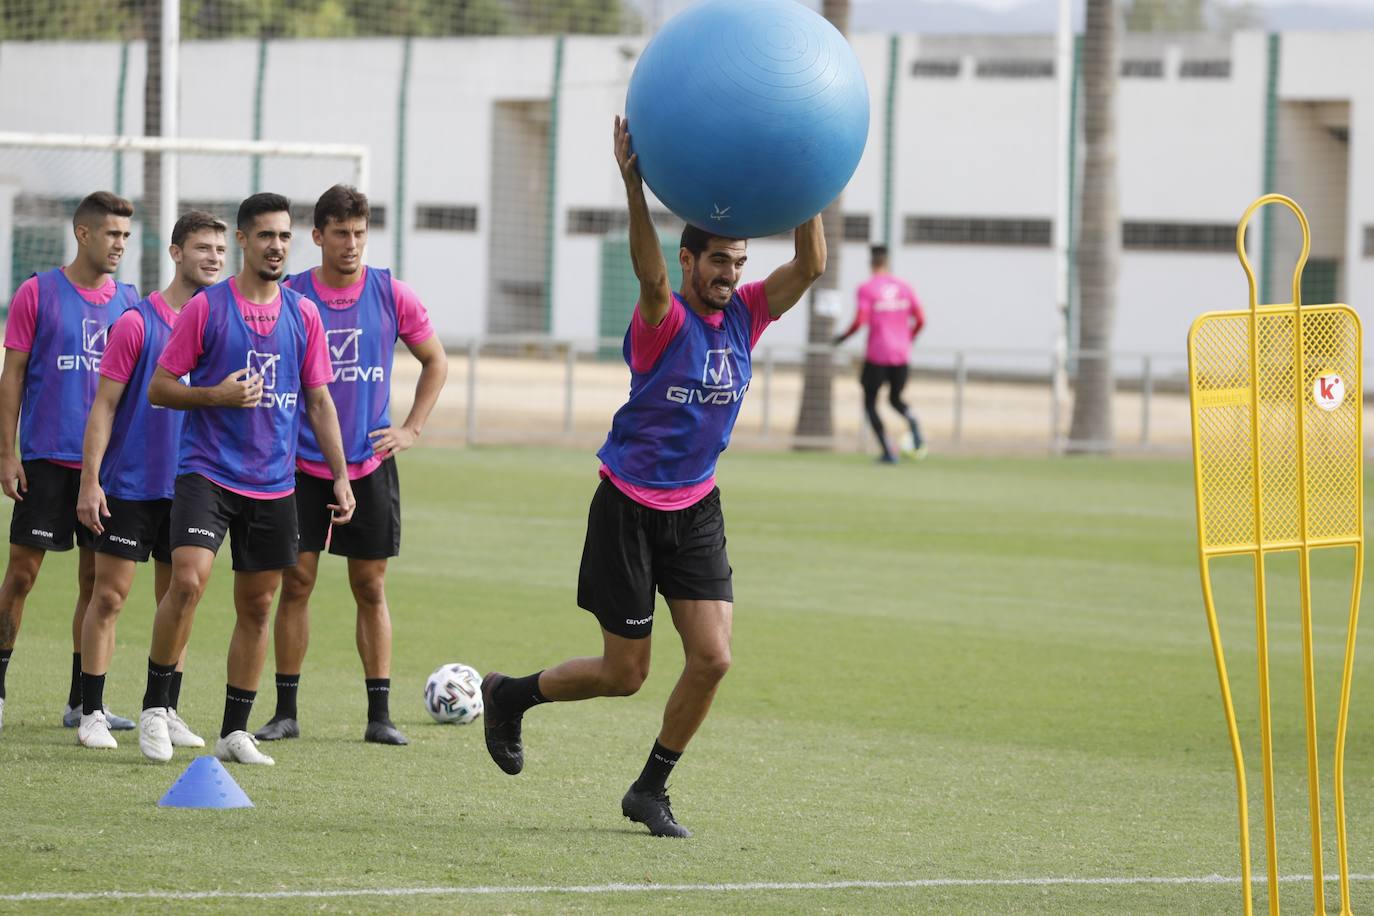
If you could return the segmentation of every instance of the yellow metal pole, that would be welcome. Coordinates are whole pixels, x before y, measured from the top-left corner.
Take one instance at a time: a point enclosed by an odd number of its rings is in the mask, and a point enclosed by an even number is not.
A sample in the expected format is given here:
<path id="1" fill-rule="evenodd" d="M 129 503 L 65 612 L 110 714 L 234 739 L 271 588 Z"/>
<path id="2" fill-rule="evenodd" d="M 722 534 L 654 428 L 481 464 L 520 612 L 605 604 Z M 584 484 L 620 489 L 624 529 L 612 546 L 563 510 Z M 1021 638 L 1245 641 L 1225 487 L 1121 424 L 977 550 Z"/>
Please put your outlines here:
<path id="1" fill-rule="evenodd" d="M 1241 873 L 1245 916 L 1252 916 L 1252 868 L 1250 858 L 1250 842 L 1248 818 L 1248 796 L 1243 754 L 1215 608 L 1208 558 L 1204 552 L 1201 557 L 1201 579 L 1208 625 L 1219 682 L 1236 775 L 1241 852 Z"/>

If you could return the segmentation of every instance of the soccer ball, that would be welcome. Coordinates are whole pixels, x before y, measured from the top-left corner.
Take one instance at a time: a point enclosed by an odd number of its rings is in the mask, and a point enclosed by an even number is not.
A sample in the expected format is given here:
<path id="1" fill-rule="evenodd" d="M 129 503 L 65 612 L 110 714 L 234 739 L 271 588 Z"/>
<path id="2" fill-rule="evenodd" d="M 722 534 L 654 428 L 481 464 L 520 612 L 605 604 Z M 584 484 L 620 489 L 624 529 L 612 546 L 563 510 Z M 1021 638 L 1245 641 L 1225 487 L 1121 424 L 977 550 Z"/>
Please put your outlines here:
<path id="1" fill-rule="evenodd" d="M 452 663 L 441 666 L 429 677 L 424 692 L 425 707 L 434 720 L 442 724 L 467 724 L 476 720 L 482 713 L 481 676 L 476 670 L 466 664 Z"/>

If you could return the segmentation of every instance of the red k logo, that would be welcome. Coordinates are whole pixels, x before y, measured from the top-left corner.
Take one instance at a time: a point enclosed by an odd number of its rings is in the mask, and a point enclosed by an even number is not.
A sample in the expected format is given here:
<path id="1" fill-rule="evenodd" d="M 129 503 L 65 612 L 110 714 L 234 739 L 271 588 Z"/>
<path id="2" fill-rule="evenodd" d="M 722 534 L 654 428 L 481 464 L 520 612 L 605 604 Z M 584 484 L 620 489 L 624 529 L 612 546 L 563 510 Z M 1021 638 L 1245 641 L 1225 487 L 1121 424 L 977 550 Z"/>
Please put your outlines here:
<path id="1" fill-rule="evenodd" d="M 1312 390 L 1312 396 L 1317 406 L 1326 411 L 1333 411 L 1340 407 L 1344 399 L 1345 388 L 1343 380 L 1339 374 L 1332 372 L 1323 372 L 1316 375 L 1313 381 Z"/>

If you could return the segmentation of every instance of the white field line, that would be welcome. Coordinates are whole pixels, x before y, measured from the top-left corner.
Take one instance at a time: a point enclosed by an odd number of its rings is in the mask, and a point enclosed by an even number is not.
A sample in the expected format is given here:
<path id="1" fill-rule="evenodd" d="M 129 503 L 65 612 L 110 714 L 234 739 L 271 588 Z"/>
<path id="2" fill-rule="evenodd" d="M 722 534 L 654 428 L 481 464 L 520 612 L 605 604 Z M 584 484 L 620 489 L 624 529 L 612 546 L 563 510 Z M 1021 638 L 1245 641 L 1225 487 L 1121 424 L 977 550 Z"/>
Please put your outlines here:
<path id="1" fill-rule="evenodd" d="M 255 900 L 340 898 L 558 894 L 614 894 L 663 892 L 684 893 L 727 893 L 757 891 L 800 891 L 1015 887 L 1178 885 L 1239 885 L 1240 877 L 1215 875 L 1201 876 L 1123 876 L 1087 877 L 1055 876 L 991 879 L 936 878 L 884 881 L 782 882 L 755 882 L 696 884 L 612 884 L 561 886 L 479 886 L 289 890 L 246 892 L 212 890 L 202 891 L 146 891 L 30 892 L 0 895 L 0 902 L 24 902 L 113 900 Z M 1311 883 L 1312 875 L 1280 875 L 1280 883 Z M 1353 874 L 1351 881 L 1374 881 L 1374 874 Z M 1326 882 L 1338 882 L 1339 875 L 1325 875 Z M 1254 884 L 1266 884 L 1268 878 L 1256 876 Z"/>

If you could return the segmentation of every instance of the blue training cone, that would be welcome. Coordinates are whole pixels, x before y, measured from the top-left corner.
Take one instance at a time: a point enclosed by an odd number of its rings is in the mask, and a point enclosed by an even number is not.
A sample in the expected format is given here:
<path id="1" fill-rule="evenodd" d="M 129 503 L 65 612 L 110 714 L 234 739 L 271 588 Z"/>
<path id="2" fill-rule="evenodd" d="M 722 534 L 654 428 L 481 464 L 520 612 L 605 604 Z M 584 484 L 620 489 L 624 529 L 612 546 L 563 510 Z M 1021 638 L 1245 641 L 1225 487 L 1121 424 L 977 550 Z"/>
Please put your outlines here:
<path id="1" fill-rule="evenodd" d="M 159 801 L 159 807 L 218 809 L 254 807 L 252 802 L 215 756 L 205 755 L 196 757 Z"/>

